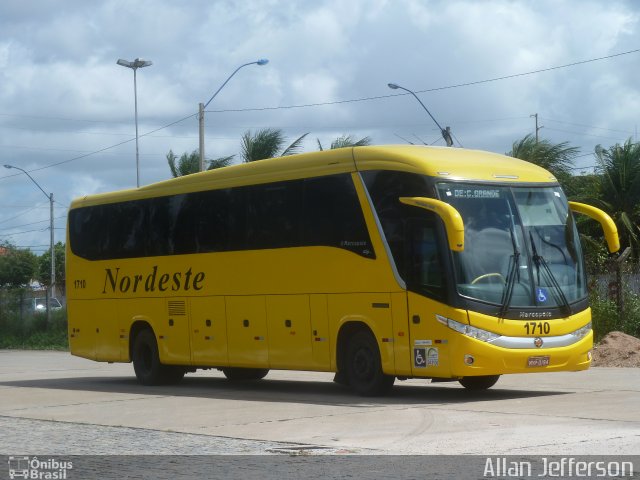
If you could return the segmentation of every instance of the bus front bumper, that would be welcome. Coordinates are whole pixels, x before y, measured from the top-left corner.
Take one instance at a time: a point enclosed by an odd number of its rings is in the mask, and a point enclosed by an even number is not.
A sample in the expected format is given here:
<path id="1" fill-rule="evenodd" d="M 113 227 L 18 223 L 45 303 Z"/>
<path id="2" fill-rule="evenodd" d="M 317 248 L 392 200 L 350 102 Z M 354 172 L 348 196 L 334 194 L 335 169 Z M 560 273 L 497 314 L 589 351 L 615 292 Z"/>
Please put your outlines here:
<path id="1" fill-rule="evenodd" d="M 593 333 L 591 330 L 587 335 L 568 346 L 549 348 L 505 348 L 462 335 L 457 335 L 451 342 L 449 356 L 452 377 L 459 377 L 508 374 L 513 373 L 533 373 L 557 371 L 575 371 L 588 369 L 591 363 L 591 353 L 593 346 Z M 545 337 L 541 337 L 544 343 Z"/>

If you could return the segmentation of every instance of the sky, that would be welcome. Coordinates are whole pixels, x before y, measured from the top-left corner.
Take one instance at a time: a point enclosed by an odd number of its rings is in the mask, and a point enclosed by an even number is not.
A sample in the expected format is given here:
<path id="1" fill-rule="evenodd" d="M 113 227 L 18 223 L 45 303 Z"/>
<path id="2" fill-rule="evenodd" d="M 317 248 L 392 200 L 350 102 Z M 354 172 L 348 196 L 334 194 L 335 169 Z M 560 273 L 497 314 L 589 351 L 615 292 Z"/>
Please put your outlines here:
<path id="1" fill-rule="evenodd" d="M 290 142 L 307 132 L 303 151 L 313 151 L 344 134 L 371 138 L 373 144 L 444 144 L 436 126 L 414 97 L 386 86 L 393 82 L 414 91 L 441 125 L 451 127 L 457 146 L 506 153 L 515 141 L 535 132 L 535 112 L 538 116 L 540 138 L 581 148 L 574 173 L 593 172 L 595 145 L 608 147 L 637 137 L 640 107 L 640 3 L 632 0 L 441 1 L 437 0 L 93 0 L 1 0 L 0 13 L 0 163 L 25 169 L 46 193 L 54 193 L 55 240 L 64 242 L 67 208 L 73 198 L 89 194 L 136 187 L 136 169 L 133 70 L 115 64 L 119 58 L 152 60 L 153 65 L 137 70 L 140 182 L 144 185 L 170 178 L 166 157 L 170 149 L 178 155 L 198 149 L 198 103 L 205 103 L 239 66 L 265 57 L 270 62 L 263 66 L 252 64 L 239 70 L 207 107 L 205 118 L 205 151 L 208 158 L 239 154 L 242 133 L 263 128 L 281 128 Z M 22 171 L 0 168 L 0 240 L 41 253 L 49 246 L 49 201 Z"/>

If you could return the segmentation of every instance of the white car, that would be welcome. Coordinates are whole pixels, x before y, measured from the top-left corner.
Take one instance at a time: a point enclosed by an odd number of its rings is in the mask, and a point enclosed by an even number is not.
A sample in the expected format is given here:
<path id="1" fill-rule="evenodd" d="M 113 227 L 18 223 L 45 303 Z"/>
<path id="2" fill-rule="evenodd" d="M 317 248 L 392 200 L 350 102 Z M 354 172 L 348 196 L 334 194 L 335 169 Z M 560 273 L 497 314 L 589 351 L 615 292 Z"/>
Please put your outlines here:
<path id="1" fill-rule="evenodd" d="M 33 308 L 35 312 L 46 312 L 46 297 L 38 297 L 33 299 Z M 60 302 L 57 298 L 49 298 L 49 306 L 52 311 L 59 310 L 63 308 Z"/>

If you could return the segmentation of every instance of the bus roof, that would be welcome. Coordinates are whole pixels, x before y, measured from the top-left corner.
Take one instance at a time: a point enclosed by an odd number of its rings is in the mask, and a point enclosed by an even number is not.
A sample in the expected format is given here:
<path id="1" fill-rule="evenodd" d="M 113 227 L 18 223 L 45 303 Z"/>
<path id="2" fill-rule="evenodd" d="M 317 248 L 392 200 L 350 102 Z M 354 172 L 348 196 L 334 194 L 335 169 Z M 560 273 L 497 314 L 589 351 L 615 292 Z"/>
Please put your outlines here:
<path id="1" fill-rule="evenodd" d="M 98 204 L 176 194 L 211 189 L 217 189 L 341 173 L 370 170 L 394 170 L 411 172 L 444 179 L 518 183 L 558 183 L 548 171 L 529 162 L 490 152 L 457 148 L 404 145 L 354 147 L 306 153 L 236 165 L 167 180 L 134 189 L 91 195 L 76 199 L 72 203 L 71 208 Z"/>

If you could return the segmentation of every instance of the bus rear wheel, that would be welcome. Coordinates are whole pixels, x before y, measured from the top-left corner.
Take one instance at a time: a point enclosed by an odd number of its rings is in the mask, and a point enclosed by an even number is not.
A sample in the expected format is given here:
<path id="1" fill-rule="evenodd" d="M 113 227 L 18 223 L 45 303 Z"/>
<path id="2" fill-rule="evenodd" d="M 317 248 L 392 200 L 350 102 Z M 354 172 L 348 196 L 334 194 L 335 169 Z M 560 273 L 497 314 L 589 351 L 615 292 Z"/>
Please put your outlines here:
<path id="1" fill-rule="evenodd" d="M 495 385 L 501 375 L 492 375 L 490 376 L 476 376 L 464 377 L 459 380 L 460 384 L 464 386 L 466 389 L 474 391 L 486 390 L 490 388 Z"/>
<path id="2" fill-rule="evenodd" d="M 246 380 L 259 380 L 264 378 L 268 373 L 270 369 L 246 368 L 241 368 L 232 367 L 228 368 L 223 368 L 222 370 L 227 379 L 231 381 Z"/>
<path id="3" fill-rule="evenodd" d="M 154 333 L 149 329 L 146 329 L 139 332 L 135 339 L 132 355 L 133 364 L 135 373 L 138 380 L 141 384 L 150 386 L 154 385 L 171 384 L 180 382 L 185 375 L 185 371 L 183 367 L 171 365 L 165 365 L 160 362 L 157 344 Z"/>
<path id="4" fill-rule="evenodd" d="M 395 380 L 394 376 L 387 375 L 383 373 L 379 349 L 376 339 L 370 331 L 366 330 L 361 330 L 353 335 L 349 342 L 346 356 L 348 380 L 351 387 L 356 393 L 362 396 L 379 396 L 388 393 L 392 387 Z"/>

